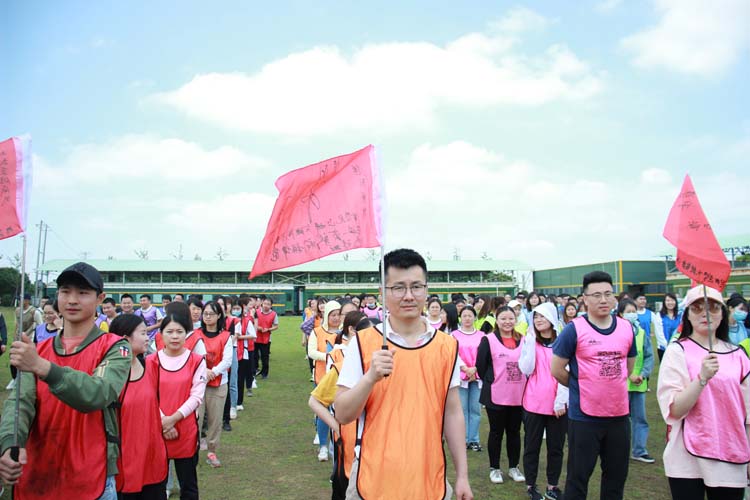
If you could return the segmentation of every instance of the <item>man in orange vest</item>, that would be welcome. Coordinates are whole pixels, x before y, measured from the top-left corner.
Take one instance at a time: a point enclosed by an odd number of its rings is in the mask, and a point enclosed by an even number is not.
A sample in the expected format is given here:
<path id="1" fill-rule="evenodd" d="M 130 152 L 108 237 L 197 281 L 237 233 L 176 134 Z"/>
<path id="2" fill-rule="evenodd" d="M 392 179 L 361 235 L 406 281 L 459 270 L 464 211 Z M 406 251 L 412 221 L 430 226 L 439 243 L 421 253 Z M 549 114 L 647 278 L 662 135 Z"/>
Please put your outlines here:
<path id="1" fill-rule="evenodd" d="M 384 304 L 388 312 L 386 324 L 361 331 L 349 345 L 338 381 L 338 392 L 335 400 L 336 418 L 342 425 L 359 419 L 356 453 L 357 459 L 352 466 L 346 499 L 381 500 L 415 499 L 436 500 L 452 498 L 452 490 L 447 481 L 445 457 L 442 440 L 444 434 L 454 462 L 456 473 L 456 499 L 469 500 L 473 498 L 468 479 L 464 420 L 458 392 L 460 381 L 457 343 L 453 337 L 437 333 L 422 315 L 427 295 L 427 268 L 423 257 L 413 250 L 399 249 L 388 253 L 384 260 L 386 289 Z M 387 332 L 385 336 L 388 349 L 383 348 L 383 331 Z"/>

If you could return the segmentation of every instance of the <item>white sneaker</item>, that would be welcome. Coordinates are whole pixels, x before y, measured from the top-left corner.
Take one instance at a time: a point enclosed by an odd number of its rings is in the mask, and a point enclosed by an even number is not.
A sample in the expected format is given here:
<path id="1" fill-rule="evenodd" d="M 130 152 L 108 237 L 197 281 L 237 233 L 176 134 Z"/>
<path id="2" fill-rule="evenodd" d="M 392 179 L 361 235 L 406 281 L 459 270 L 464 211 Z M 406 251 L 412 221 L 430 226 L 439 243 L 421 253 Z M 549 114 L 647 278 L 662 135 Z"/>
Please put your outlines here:
<path id="1" fill-rule="evenodd" d="M 11 379 L 11 380 L 6 387 L 6 390 L 11 390 L 15 388 L 15 379 Z"/>
<path id="2" fill-rule="evenodd" d="M 252 384 L 251 388 L 254 389 L 258 388 L 256 380 L 254 378 Z"/>
<path id="3" fill-rule="evenodd" d="M 525 477 L 517 467 L 509 469 L 509 475 L 513 481 L 518 482 L 523 482 L 525 481 Z"/>
<path id="4" fill-rule="evenodd" d="M 329 450 L 327 446 L 321 446 L 319 450 L 318 456 L 318 460 L 321 462 L 328 461 L 329 457 Z"/>
<path id="5" fill-rule="evenodd" d="M 503 475 L 501 470 L 499 469 L 492 469 L 491 467 L 489 477 L 491 482 L 495 484 L 499 484 L 503 483 Z"/>
<path id="6" fill-rule="evenodd" d="M 236 410 L 239 411 L 244 411 L 244 406 L 242 405 L 237 405 Z M 231 410 L 230 408 L 230 412 L 231 414 Z"/>
<path id="7" fill-rule="evenodd" d="M 319 438 L 317 434 L 316 432 L 313 442 L 314 445 L 319 445 L 320 443 Z"/>
<path id="8" fill-rule="evenodd" d="M 229 417 L 231 421 L 237 419 L 237 411 L 238 411 L 236 407 L 230 407 Z"/>

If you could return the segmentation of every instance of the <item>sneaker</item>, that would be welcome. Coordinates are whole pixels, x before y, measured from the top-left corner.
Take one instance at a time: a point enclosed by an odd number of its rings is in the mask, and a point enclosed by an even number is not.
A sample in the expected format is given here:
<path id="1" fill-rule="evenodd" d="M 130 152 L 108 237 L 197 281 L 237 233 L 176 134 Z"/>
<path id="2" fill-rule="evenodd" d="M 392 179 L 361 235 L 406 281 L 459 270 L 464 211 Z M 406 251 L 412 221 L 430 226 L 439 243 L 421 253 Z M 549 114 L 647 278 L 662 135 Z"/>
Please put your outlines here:
<path id="1" fill-rule="evenodd" d="M 244 411 L 244 406 L 242 405 L 237 405 L 236 410 L 239 411 Z"/>
<path id="2" fill-rule="evenodd" d="M 499 484 L 503 483 L 503 475 L 501 470 L 499 469 L 492 469 L 491 467 L 489 477 L 491 482 L 495 484 Z"/>
<path id="3" fill-rule="evenodd" d="M 251 389 L 256 389 L 258 388 L 256 380 L 254 379 L 252 383 Z"/>
<path id="4" fill-rule="evenodd" d="M 229 417 L 231 421 L 237 419 L 237 414 L 238 408 L 236 407 L 230 407 Z"/>
<path id="5" fill-rule="evenodd" d="M 214 468 L 221 467 L 221 463 L 218 459 L 215 453 L 211 452 L 207 454 L 207 462 L 210 466 Z"/>
<path id="6" fill-rule="evenodd" d="M 201 438 L 200 443 L 200 449 L 201 451 L 205 451 L 208 449 L 207 446 L 207 442 L 206 438 Z"/>
<path id="7" fill-rule="evenodd" d="M 555 486 L 556 487 L 548 488 L 546 491 L 544 497 L 547 500 L 562 500 L 563 496 L 562 492 L 559 488 Z"/>
<path id="8" fill-rule="evenodd" d="M 471 444 L 471 450 L 475 452 L 480 452 L 482 451 L 482 447 L 481 446 L 478 442 L 475 442 Z"/>
<path id="9" fill-rule="evenodd" d="M 7 384 L 6 389 L 7 390 L 11 390 L 15 388 L 15 379 L 11 379 L 9 383 Z"/>
<path id="10" fill-rule="evenodd" d="M 230 432 L 232 431 L 232 428 L 229 422 L 224 422 L 222 426 L 223 431 Z"/>
<path id="11" fill-rule="evenodd" d="M 261 379 L 265 380 L 269 377 L 267 375 L 263 375 L 262 374 Z"/>
<path id="12" fill-rule="evenodd" d="M 166 488 L 166 499 L 169 499 L 171 494 L 171 492 L 169 488 Z"/>
<path id="13" fill-rule="evenodd" d="M 313 445 L 319 445 L 320 443 L 319 437 L 316 432 L 313 442 Z"/>
<path id="14" fill-rule="evenodd" d="M 517 467 L 513 468 L 509 468 L 509 476 L 516 482 L 523 482 L 525 481 L 525 477 Z"/>
<path id="15" fill-rule="evenodd" d="M 328 461 L 329 459 L 329 448 L 326 446 L 321 446 L 319 450 L 318 456 L 318 460 L 321 462 Z"/>
<path id="16" fill-rule="evenodd" d="M 248 390 L 247 395 L 249 397 L 253 397 L 254 395 L 252 389 L 250 390 Z"/>
<path id="17" fill-rule="evenodd" d="M 648 454 L 643 454 L 645 455 L 637 456 L 631 456 L 631 459 L 634 460 L 650 464 L 655 462 L 655 459 Z"/>
<path id="18" fill-rule="evenodd" d="M 544 498 L 535 486 L 531 486 L 526 489 L 528 497 L 529 495 L 530 500 L 544 500 Z"/>

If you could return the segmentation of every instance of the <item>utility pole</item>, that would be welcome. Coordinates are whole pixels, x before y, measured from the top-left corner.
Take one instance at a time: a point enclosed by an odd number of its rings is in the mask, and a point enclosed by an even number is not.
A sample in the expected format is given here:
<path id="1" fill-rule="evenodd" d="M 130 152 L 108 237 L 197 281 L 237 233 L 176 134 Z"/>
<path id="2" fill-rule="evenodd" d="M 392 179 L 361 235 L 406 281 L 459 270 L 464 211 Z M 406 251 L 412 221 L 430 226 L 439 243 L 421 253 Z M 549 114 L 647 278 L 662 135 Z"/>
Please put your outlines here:
<path id="1" fill-rule="evenodd" d="M 46 238 L 47 226 L 42 219 L 38 225 L 39 229 L 39 234 L 37 250 L 37 254 L 34 285 L 34 301 L 35 305 L 39 303 L 40 297 L 40 292 L 38 284 L 41 278 L 40 263 L 40 258 L 43 262 L 42 240 L 44 239 L 45 248 L 46 250 Z M 44 231 L 44 238 L 42 235 Z"/>

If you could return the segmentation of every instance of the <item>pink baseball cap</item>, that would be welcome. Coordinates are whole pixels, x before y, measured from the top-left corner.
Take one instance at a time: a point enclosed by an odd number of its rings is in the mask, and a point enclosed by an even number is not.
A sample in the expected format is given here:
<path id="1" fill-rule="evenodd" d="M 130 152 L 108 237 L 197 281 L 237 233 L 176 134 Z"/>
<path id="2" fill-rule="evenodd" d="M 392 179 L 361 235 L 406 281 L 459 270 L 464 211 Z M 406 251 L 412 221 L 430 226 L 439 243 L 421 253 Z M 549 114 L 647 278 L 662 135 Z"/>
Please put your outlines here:
<path id="1" fill-rule="evenodd" d="M 704 285 L 698 285 L 687 292 L 684 302 L 684 307 L 687 308 L 693 303 L 700 300 L 702 301 L 704 297 Z M 721 292 L 706 285 L 706 294 L 709 300 L 713 300 L 724 305 L 724 301 Z"/>

